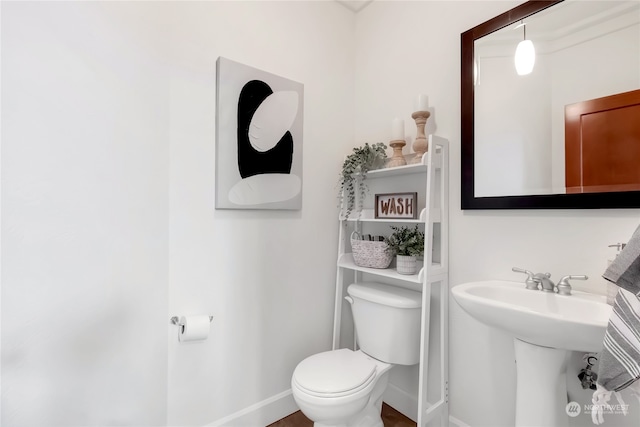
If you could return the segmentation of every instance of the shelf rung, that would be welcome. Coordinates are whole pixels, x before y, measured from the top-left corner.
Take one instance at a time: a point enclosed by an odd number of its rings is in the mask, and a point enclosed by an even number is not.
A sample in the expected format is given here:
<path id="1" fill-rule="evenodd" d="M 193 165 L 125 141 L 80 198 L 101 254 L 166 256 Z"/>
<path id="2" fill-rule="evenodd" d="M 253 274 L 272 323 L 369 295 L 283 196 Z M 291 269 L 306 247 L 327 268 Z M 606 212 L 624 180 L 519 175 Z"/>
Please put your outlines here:
<path id="1" fill-rule="evenodd" d="M 423 415 L 420 420 L 420 426 L 418 427 L 423 427 L 437 416 L 442 414 L 443 406 L 445 401 L 441 399 L 436 404 L 430 405 L 427 409 L 423 411 Z"/>
<path id="2" fill-rule="evenodd" d="M 408 282 L 422 284 L 423 272 L 422 263 L 419 261 L 419 274 L 407 275 L 400 274 L 393 268 L 380 269 L 357 266 L 353 260 L 353 255 L 350 253 L 344 253 L 338 260 L 338 267 L 351 269 L 352 270 L 359 271 L 374 275 Z"/>
<path id="3" fill-rule="evenodd" d="M 426 222 L 429 218 L 426 213 L 426 208 L 423 207 L 417 219 L 397 219 L 375 218 L 375 214 L 373 209 L 363 209 L 359 216 L 355 212 L 345 221 L 354 222 L 370 222 L 393 223 L 409 223 L 413 224 Z M 433 222 L 439 223 L 442 221 L 441 216 L 441 209 L 437 208 L 430 209 L 430 214 Z M 345 220 L 344 216 L 340 216 L 339 220 Z"/>
<path id="4" fill-rule="evenodd" d="M 427 165 L 423 164 L 410 164 L 408 165 L 390 168 L 384 168 L 380 169 L 372 170 L 367 173 L 367 178 L 384 178 L 392 176 L 404 175 L 421 173 L 425 173 L 427 170 Z"/>

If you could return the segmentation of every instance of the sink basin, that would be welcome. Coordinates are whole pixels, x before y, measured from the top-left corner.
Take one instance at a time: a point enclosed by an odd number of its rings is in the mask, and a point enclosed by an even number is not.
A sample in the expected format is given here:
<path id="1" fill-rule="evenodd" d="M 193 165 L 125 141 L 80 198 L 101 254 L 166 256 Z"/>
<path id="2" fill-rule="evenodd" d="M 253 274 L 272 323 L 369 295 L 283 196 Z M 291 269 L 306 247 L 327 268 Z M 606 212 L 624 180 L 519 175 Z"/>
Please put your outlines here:
<path id="1" fill-rule="evenodd" d="M 480 322 L 504 331 L 518 339 L 535 345 L 573 351 L 598 352 L 602 350 L 602 344 L 609 318 L 613 308 L 605 302 L 607 297 L 573 290 L 570 297 L 554 293 L 526 289 L 524 283 L 492 280 L 462 284 L 452 288 L 452 292 L 459 305 L 469 314 Z"/>
<path id="2" fill-rule="evenodd" d="M 569 296 L 538 290 L 527 290 L 523 282 L 497 281 L 493 280 L 474 282 L 455 286 L 452 290 L 455 299 L 462 308 L 479 322 L 506 332 L 514 337 L 514 352 L 516 360 L 516 402 L 514 426 L 519 427 L 541 426 L 550 427 L 568 426 L 567 399 L 567 359 L 570 351 L 599 352 L 602 348 L 602 344 L 609 318 L 613 308 L 607 304 L 604 296 L 575 291 Z"/>

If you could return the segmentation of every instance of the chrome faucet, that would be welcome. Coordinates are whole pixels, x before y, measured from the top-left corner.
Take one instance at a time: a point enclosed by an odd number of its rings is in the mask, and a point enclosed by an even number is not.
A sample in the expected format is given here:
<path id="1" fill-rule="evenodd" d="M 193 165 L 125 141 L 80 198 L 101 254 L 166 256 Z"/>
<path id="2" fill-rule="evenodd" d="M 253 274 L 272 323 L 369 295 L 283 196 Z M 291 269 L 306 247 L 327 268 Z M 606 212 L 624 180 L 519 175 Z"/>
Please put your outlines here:
<path id="1" fill-rule="evenodd" d="M 514 267 L 513 266 L 512 271 L 527 274 L 527 278 L 525 281 L 526 289 L 535 290 L 541 289 L 545 292 L 557 292 L 558 294 L 567 296 L 571 295 L 571 286 L 568 280 L 587 280 L 589 276 L 583 275 L 571 275 L 562 277 L 560 281 L 556 286 L 550 278 L 552 274 L 548 273 L 537 273 L 535 274 L 530 271 Z"/>
<path id="2" fill-rule="evenodd" d="M 557 285 L 557 290 L 558 294 L 563 295 L 571 295 L 571 286 L 568 279 L 577 280 L 587 280 L 589 276 L 583 275 L 569 275 L 563 277 Z"/>
<path id="3" fill-rule="evenodd" d="M 545 292 L 555 292 L 556 285 L 550 279 L 551 273 L 538 273 L 533 276 L 532 280 L 540 285 L 541 290 Z"/>
<path id="4" fill-rule="evenodd" d="M 535 274 L 530 271 L 516 267 L 513 267 L 511 271 L 527 274 L 528 277 L 525 281 L 526 288 L 532 290 L 537 290 L 538 288 L 538 282 L 537 282 L 533 280 L 534 275 Z"/>
<path id="5" fill-rule="evenodd" d="M 525 282 L 526 288 L 532 290 L 536 290 L 541 289 L 547 292 L 554 292 L 555 284 L 549 279 L 551 275 L 550 273 L 539 273 L 535 274 L 530 271 L 514 267 L 513 266 L 512 271 L 527 274 L 527 278 Z"/>

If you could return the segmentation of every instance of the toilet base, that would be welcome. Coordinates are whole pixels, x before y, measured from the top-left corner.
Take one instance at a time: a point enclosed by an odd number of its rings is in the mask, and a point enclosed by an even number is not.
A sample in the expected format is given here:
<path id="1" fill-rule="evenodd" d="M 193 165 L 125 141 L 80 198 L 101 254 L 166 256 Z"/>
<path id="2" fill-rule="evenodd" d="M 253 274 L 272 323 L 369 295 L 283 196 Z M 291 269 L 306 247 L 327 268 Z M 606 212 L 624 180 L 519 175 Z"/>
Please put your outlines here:
<path id="1" fill-rule="evenodd" d="M 384 427 L 381 415 L 381 410 L 377 412 L 369 410 L 373 408 L 366 408 L 360 415 L 359 419 L 352 422 L 347 423 L 333 424 L 329 424 L 318 422 L 314 422 L 314 427 Z"/>
<path id="2" fill-rule="evenodd" d="M 354 356 L 368 359 L 362 361 L 356 360 L 356 363 L 375 363 L 375 377 L 369 383 L 364 383 L 363 388 L 356 388 L 353 392 L 331 397 L 316 396 L 308 393 L 297 384 L 295 373 L 292 379 L 292 391 L 294 399 L 301 411 L 305 414 L 307 418 L 314 422 L 314 427 L 384 427 L 382 419 L 382 397 L 389 381 L 389 371 L 395 365 L 377 360 L 358 350 Z M 347 349 L 336 350 L 336 352 L 351 351 Z M 330 366 L 323 369 L 330 369 Z"/>
<path id="3" fill-rule="evenodd" d="M 381 413 L 382 409 L 383 393 L 387 386 L 389 376 L 388 372 L 384 372 L 379 378 L 367 404 L 364 409 L 345 422 L 336 423 L 314 422 L 314 427 L 384 427 Z"/>

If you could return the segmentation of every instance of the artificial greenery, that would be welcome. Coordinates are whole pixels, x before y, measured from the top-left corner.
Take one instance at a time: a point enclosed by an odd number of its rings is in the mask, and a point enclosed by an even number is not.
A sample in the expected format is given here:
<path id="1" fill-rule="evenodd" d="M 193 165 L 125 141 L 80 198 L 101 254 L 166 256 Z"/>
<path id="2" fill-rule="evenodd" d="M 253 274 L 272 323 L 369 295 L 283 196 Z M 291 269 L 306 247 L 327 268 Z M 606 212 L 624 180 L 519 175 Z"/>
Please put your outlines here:
<path id="1" fill-rule="evenodd" d="M 389 236 L 384 239 L 388 246 L 387 251 L 392 251 L 395 255 L 408 256 L 420 256 L 424 253 L 425 234 L 418 229 L 418 225 L 416 223 L 415 228 L 411 229 L 405 226 L 400 227 L 390 226 L 395 231 Z"/>
<path id="2" fill-rule="evenodd" d="M 361 147 L 354 148 L 353 153 L 347 156 L 343 164 L 339 180 L 339 206 L 343 207 L 346 219 L 355 210 L 362 211 L 362 203 L 368 188 L 364 181 L 368 171 L 380 167 L 387 156 L 386 151 L 387 147 L 384 143 L 380 142 L 370 145 L 366 143 Z M 358 187 L 358 194 L 359 198 L 356 198 L 356 187 Z M 357 180 L 360 180 L 360 185 L 357 185 Z"/>

